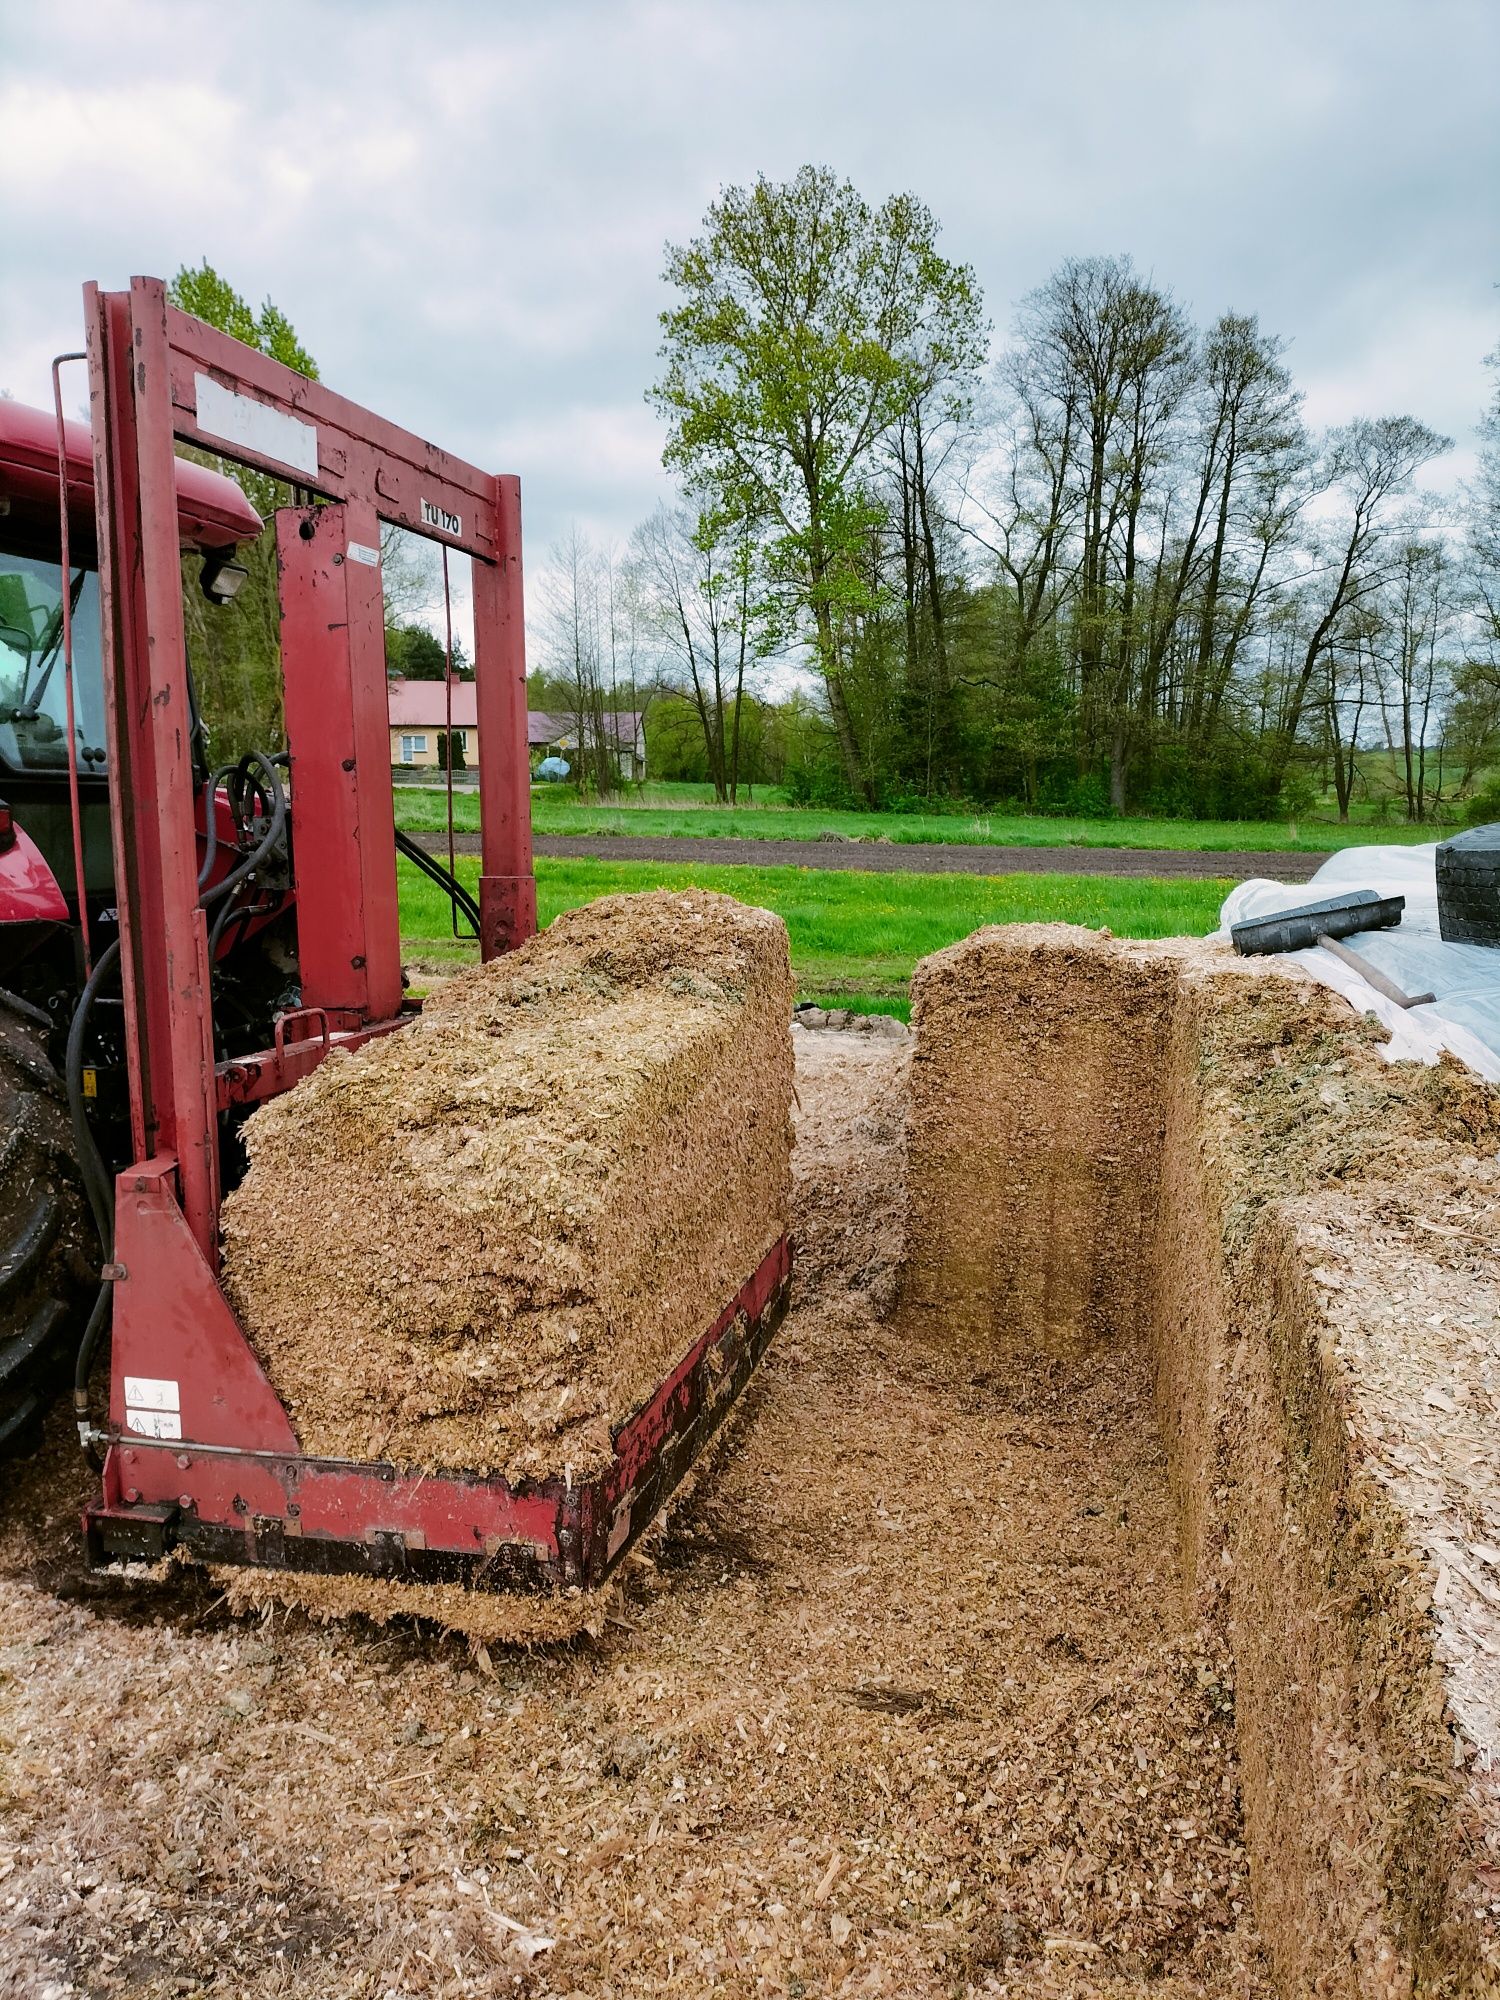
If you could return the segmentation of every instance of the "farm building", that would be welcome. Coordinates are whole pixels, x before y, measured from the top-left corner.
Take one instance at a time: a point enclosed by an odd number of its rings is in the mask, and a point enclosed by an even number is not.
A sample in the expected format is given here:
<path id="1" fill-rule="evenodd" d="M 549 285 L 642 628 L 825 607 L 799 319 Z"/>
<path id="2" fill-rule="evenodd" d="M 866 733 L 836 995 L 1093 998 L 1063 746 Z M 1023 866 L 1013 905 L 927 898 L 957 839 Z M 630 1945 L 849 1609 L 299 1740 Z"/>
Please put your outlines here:
<path id="1" fill-rule="evenodd" d="M 392 766 L 440 767 L 439 739 L 447 724 L 447 697 L 443 681 L 394 678 L 389 681 L 389 713 Z M 533 768 L 544 757 L 555 754 L 567 759 L 579 744 L 579 717 L 568 714 L 528 711 L 528 749 Z M 622 779 L 633 782 L 646 776 L 646 749 L 643 713 L 630 711 L 604 716 L 605 729 L 612 737 Z M 464 769 L 477 770 L 480 754 L 474 681 L 456 679 L 452 686 L 452 729 L 462 748 Z"/>

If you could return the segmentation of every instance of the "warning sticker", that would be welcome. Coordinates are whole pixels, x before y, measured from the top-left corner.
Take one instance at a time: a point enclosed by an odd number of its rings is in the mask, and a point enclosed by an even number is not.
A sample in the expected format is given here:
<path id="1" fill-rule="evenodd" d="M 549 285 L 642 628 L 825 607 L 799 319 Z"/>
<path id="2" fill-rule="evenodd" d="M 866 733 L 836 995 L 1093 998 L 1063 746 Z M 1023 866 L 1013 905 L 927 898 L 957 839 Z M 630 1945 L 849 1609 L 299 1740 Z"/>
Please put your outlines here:
<path id="1" fill-rule="evenodd" d="M 125 1418 L 126 1428 L 137 1436 L 178 1441 L 182 1436 L 182 1424 L 180 1416 L 175 1412 L 127 1407 Z"/>
<path id="2" fill-rule="evenodd" d="M 151 1410 L 180 1411 L 180 1394 L 178 1381 L 171 1379 L 143 1378 L 126 1375 L 124 1379 L 125 1402 L 129 1405 Z"/>

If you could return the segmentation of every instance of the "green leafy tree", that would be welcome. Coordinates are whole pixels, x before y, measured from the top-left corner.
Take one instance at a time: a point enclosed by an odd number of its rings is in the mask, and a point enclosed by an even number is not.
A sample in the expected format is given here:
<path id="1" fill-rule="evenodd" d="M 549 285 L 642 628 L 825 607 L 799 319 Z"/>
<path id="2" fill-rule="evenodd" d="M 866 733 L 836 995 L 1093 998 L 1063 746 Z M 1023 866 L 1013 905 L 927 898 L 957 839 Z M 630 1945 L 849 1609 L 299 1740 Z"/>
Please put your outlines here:
<path id="1" fill-rule="evenodd" d="M 848 782 L 858 795 L 873 802 L 877 778 L 856 728 L 847 687 L 852 626 L 872 605 L 866 542 L 884 513 L 874 495 L 876 446 L 935 382 L 971 378 L 983 357 L 985 333 L 979 290 L 972 271 L 941 256 L 932 213 L 910 194 L 893 195 L 877 208 L 827 168 L 804 166 L 790 182 L 727 188 L 708 211 L 702 235 L 668 250 L 665 275 L 679 299 L 661 315 L 663 372 L 649 395 L 670 426 L 665 461 L 718 499 L 731 516 L 768 522 L 770 571 L 807 625 Z"/>
<path id="2" fill-rule="evenodd" d="M 427 681 L 442 681 L 445 673 L 445 656 L 442 642 L 425 626 L 408 624 L 388 626 L 386 630 L 386 653 L 388 673 L 407 679 Z"/>
<path id="3" fill-rule="evenodd" d="M 240 550 L 238 558 L 250 574 L 235 599 L 227 606 L 209 605 L 198 586 L 201 558 L 184 557 L 184 615 L 189 660 L 214 764 L 230 764 L 250 749 L 273 750 L 284 747 L 275 538 L 271 522 L 276 509 L 292 502 L 292 489 L 274 478 L 188 447 L 178 448 L 185 454 L 234 478 L 267 525 L 258 539 Z M 172 304 L 315 380 L 319 371 L 287 318 L 268 298 L 257 311 L 205 260 L 198 268 L 181 267 L 167 288 Z"/>
<path id="4" fill-rule="evenodd" d="M 436 749 L 437 769 L 445 771 L 459 771 L 467 768 L 462 730 L 439 728 L 436 733 Z"/>
<path id="5" fill-rule="evenodd" d="M 268 297 L 257 311 L 205 260 L 197 268 L 180 267 L 169 287 L 170 301 L 180 309 L 314 380 L 318 379 L 317 364 L 298 338 L 290 321 Z"/>

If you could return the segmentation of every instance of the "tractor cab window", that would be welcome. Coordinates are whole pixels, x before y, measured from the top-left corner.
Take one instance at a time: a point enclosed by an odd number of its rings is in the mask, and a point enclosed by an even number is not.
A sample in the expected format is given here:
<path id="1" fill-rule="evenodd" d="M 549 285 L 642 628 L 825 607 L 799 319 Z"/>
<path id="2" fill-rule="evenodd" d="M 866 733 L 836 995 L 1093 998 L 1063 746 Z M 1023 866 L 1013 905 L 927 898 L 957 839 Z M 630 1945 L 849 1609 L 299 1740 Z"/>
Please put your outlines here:
<path id="1" fill-rule="evenodd" d="M 67 704 L 63 656 L 63 576 L 59 565 L 34 557 L 0 551 L 0 763 L 24 771 L 61 771 L 67 768 Z M 76 740 L 80 772 L 103 772 L 105 762 L 103 696 L 97 575 L 91 570 L 74 570 L 70 579 Z"/>

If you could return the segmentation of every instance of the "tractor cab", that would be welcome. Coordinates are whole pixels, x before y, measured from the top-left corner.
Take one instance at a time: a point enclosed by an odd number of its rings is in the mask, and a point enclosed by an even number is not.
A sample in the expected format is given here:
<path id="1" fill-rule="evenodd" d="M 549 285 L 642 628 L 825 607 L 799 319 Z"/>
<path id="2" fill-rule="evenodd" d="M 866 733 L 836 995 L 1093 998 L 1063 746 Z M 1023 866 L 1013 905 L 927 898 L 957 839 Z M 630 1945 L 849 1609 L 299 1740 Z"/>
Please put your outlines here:
<path id="1" fill-rule="evenodd" d="M 94 526 L 92 440 L 83 425 L 67 423 L 60 432 L 52 414 L 0 400 L 0 809 L 0 984 L 24 991 L 40 984 L 36 955 L 44 954 L 50 979 L 66 989 L 75 952 L 58 930 L 81 927 L 71 788 L 77 782 L 83 887 L 89 922 L 107 944 L 113 935 L 114 865 L 111 843 L 101 615 Z M 176 480 L 180 545 L 205 555 L 204 575 L 210 590 L 229 575 L 236 548 L 261 532 L 261 519 L 232 480 L 204 466 L 179 460 Z M 59 464 L 64 464 L 68 498 L 68 569 L 63 573 Z"/>
<path id="2" fill-rule="evenodd" d="M 0 760 L 15 774 L 66 771 L 68 722 L 64 674 L 58 670 L 63 654 L 65 591 L 75 632 L 82 622 L 84 645 L 75 644 L 75 738 L 80 766 L 92 776 L 105 762 L 96 573 L 79 567 L 65 581 L 60 564 L 38 555 L 0 550 Z"/>
<path id="3" fill-rule="evenodd" d="M 6 546 L 5 519 L 0 516 L 0 797 L 10 809 L 13 840 L 18 829 L 33 846 L 63 895 L 63 884 L 74 891 L 69 782 L 67 677 L 63 667 L 64 593 L 68 595 L 74 672 L 72 730 L 82 812 L 86 888 L 91 897 L 107 902 L 112 884 L 97 573 L 75 565 L 66 583 L 59 562 L 42 554 Z M 0 923 L 16 918 L 0 890 Z"/>

